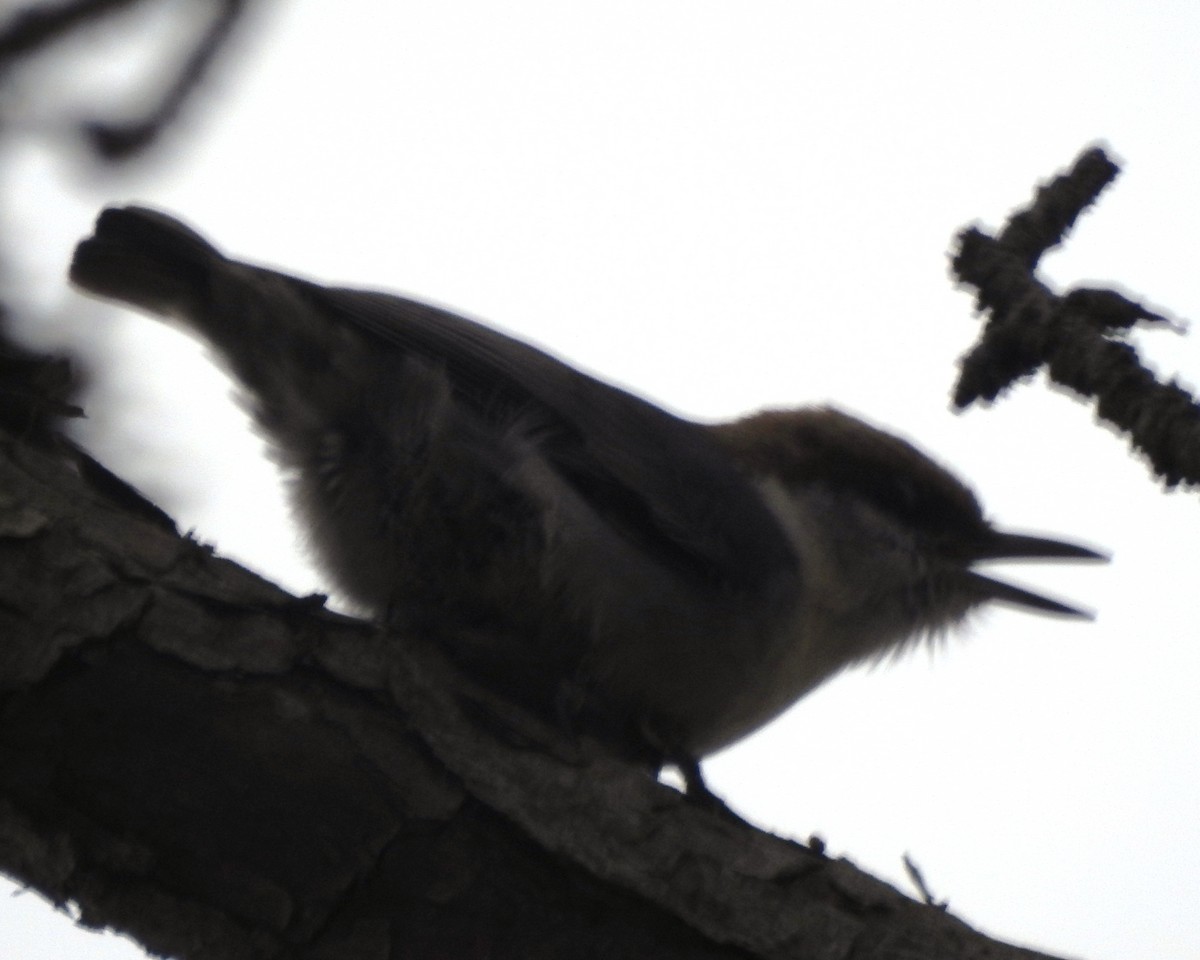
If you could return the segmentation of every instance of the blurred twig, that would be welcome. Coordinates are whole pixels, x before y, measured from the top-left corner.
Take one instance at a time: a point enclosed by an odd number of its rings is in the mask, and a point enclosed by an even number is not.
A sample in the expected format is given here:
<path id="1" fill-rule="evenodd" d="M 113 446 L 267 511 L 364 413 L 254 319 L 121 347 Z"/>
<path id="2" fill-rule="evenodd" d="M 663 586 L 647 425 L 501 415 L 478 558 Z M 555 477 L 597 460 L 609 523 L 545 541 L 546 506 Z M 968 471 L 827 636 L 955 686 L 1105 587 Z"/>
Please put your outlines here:
<path id="1" fill-rule="evenodd" d="M 31 5 L 16 11 L 0 29 L 0 70 L 9 65 L 13 60 L 36 52 L 77 27 L 145 0 L 70 0 L 60 4 Z"/>
<path id="2" fill-rule="evenodd" d="M 176 117 L 180 110 L 195 91 L 222 48 L 232 35 L 234 28 L 245 9 L 244 0 L 221 0 L 218 14 L 181 65 L 173 81 L 169 83 L 159 103 L 140 120 L 118 124 L 95 121 L 84 124 L 84 130 L 97 153 L 104 158 L 113 161 L 135 154 L 151 143 Z"/>
<path id="3" fill-rule="evenodd" d="M 134 156 L 152 144 L 175 119 L 198 88 L 218 55 L 228 42 L 247 7 L 247 0 L 210 0 L 215 11 L 212 21 L 165 83 L 158 101 L 141 117 L 131 121 L 85 120 L 79 126 L 96 156 L 106 162 L 118 162 Z M 66 3 L 28 7 L 19 11 L 0 27 L 0 77 L 16 60 L 41 51 L 68 34 L 97 20 L 149 0 L 70 0 Z"/>

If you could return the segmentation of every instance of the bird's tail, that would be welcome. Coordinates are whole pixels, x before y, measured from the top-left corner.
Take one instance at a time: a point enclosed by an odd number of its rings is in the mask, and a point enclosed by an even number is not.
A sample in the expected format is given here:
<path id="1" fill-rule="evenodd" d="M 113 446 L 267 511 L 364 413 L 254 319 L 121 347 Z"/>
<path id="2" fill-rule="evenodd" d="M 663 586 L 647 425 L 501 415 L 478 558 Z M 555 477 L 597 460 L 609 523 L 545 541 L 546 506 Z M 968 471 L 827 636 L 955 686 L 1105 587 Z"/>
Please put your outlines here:
<path id="1" fill-rule="evenodd" d="M 174 218 L 155 210 L 132 206 L 107 208 L 98 216 L 93 235 L 78 244 L 70 267 L 69 278 L 83 290 L 99 296 L 128 303 L 154 313 L 169 315 L 188 314 L 192 306 L 205 298 L 215 265 L 225 262 L 223 256 L 201 236 Z"/>

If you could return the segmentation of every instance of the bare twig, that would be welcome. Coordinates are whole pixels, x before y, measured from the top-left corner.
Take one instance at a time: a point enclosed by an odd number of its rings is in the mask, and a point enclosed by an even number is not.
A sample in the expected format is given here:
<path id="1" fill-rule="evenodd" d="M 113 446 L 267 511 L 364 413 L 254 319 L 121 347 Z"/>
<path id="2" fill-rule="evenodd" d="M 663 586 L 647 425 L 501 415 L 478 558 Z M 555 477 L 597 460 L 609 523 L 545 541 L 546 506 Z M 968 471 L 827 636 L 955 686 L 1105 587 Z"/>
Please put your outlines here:
<path id="1" fill-rule="evenodd" d="M 1059 295 L 1036 278 L 1035 269 L 1042 254 L 1062 241 L 1067 230 L 1119 171 L 1099 147 L 1085 151 L 1070 171 L 1040 188 L 1031 206 L 1014 214 L 997 238 L 973 226 L 960 233 L 952 266 L 957 280 L 976 289 L 978 309 L 989 315 L 979 342 L 960 362 L 961 372 L 954 391 L 954 404 L 961 409 L 980 399 L 991 402 L 1014 382 L 1045 366 L 1053 380 L 1081 395 L 1095 398 L 1099 416 L 1130 436 L 1133 446 L 1147 456 L 1154 470 L 1169 487 L 1182 483 L 1200 483 L 1200 409 L 1189 394 L 1173 382 L 1162 384 L 1142 364 L 1135 350 L 1121 338 L 1123 332 L 1138 322 L 1174 323 L 1113 289 L 1080 288 Z"/>
<path id="2" fill-rule="evenodd" d="M 913 859 L 906 853 L 903 857 L 903 862 L 907 875 L 920 894 L 924 903 L 939 910 L 948 911 L 949 900 L 939 901 L 932 893 L 927 885 L 922 872 Z"/>

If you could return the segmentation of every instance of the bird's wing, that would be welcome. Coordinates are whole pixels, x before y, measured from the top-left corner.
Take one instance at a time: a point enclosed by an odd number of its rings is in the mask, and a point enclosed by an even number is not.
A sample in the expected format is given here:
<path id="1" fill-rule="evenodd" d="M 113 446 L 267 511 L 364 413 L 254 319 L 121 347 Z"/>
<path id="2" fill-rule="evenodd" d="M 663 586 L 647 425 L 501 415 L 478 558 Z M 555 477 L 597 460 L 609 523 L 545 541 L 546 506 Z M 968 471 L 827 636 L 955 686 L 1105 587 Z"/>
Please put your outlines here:
<path id="1" fill-rule="evenodd" d="M 794 569 L 796 560 L 788 541 L 751 482 L 737 470 L 703 426 L 682 419 L 623 390 L 589 376 L 534 347 L 444 309 L 388 294 L 328 287 L 296 281 L 326 309 L 395 347 L 429 358 L 443 366 L 460 401 L 473 406 L 482 416 L 504 424 L 525 416 L 538 425 L 539 450 L 564 480 L 607 521 L 641 546 L 713 586 L 753 591 L 783 572 Z"/>

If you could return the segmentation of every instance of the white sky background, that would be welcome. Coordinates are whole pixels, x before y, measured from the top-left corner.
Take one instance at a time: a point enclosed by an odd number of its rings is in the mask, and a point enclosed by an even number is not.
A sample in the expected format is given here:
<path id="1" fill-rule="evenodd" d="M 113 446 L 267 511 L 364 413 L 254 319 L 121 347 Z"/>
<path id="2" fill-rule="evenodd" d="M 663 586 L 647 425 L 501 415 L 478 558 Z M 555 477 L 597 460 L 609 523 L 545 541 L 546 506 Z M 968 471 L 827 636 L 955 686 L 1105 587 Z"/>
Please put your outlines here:
<path id="1" fill-rule="evenodd" d="M 274 477 L 217 377 L 189 341 L 144 318 L 84 304 L 62 282 L 70 250 L 104 202 L 142 200 L 181 214 L 229 251 L 318 279 L 411 292 L 483 317 L 688 416 L 709 419 L 828 400 L 910 438 L 968 479 L 1000 525 L 1086 541 L 1113 552 L 1110 566 L 1027 566 L 1010 577 L 1099 611 L 1094 625 L 990 609 L 935 653 L 840 677 L 757 736 L 705 763 L 711 786 L 751 821 L 795 838 L 820 833 L 830 849 L 908 889 L 900 859 L 907 851 L 962 918 L 1000 938 L 1094 960 L 1194 960 L 1200 950 L 1200 788 L 1195 595 L 1200 516 L 1195 494 L 1165 494 L 1084 405 L 1035 381 L 988 410 L 948 412 L 956 361 L 977 334 L 970 298 L 948 280 L 946 252 L 957 229 L 975 220 L 994 226 L 1089 143 L 1105 140 L 1125 172 L 1043 269 L 1054 283 L 1113 282 L 1178 316 L 1199 320 L 1200 3 L 841 4 L 672 0 L 549 2 L 280 0 L 243 41 L 155 162 L 98 176 L 44 135 L 8 158 L 3 229 L 22 241 L 11 266 L 53 321 L 27 332 L 46 345 L 90 343 L 100 356 L 87 424 L 93 449 L 204 539 L 298 592 L 322 587 L 298 557 Z M 81 933 L 32 894 L 0 899 L 0 957 L 141 957 L 127 941 Z M 70 53 L 90 70 L 56 101 L 116 109 L 134 56 L 156 48 L 132 21 Z M 1156 330 L 1135 339 L 1160 370 L 1195 385 L 1200 367 L 1200 328 L 1187 338 Z M 41 92 L 29 118 L 51 113 Z"/>

